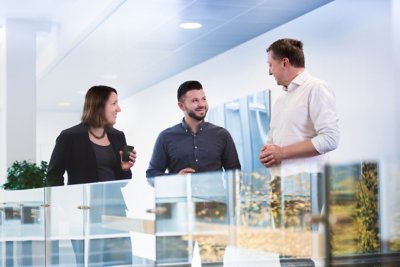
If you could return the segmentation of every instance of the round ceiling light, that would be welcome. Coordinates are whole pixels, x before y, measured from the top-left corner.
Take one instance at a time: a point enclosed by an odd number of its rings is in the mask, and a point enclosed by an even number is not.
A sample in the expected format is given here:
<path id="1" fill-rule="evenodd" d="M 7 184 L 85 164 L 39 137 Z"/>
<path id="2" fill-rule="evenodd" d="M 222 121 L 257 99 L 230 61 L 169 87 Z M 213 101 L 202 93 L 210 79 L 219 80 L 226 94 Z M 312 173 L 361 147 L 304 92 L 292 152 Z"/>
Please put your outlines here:
<path id="1" fill-rule="evenodd" d="M 181 28 L 186 29 L 197 29 L 202 27 L 202 24 L 195 22 L 185 22 L 187 23 L 183 23 L 179 25 Z"/>
<path id="2" fill-rule="evenodd" d="M 71 103 L 69 102 L 58 102 L 57 105 L 59 106 L 66 107 L 71 106 Z"/>

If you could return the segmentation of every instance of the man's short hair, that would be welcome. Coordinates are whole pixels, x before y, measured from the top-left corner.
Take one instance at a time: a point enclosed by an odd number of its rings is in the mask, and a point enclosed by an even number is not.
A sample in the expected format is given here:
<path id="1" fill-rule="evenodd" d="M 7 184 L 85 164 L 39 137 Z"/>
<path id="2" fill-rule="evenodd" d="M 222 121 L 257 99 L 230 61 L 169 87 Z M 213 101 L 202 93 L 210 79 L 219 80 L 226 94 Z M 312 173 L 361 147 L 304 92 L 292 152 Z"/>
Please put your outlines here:
<path id="1" fill-rule="evenodd" d="M 183 96 L 189 91 L 194 90 L 202 90 L 203 88 L 200 82 L 196 81 L 192 80 L 194 81 L 187 81 L 181 84 L 178 89 L 177 92 L 177 97 L 178 101 L 181 101 Z"/>
<path id="2" fill-rule="evenodd" d="M 291 65 L 298 68 L 304 68 L 305 66 L 305 62 L 303 48 L 303 44 L 301 41 L 294 39 L 284 38 L 286 39 L 280 39 L 271 44 L 267 49 L 267 53 L 268 52 L 272 51 L 274 60 L 275 59 L 279 59 L 288 58 Z"/>

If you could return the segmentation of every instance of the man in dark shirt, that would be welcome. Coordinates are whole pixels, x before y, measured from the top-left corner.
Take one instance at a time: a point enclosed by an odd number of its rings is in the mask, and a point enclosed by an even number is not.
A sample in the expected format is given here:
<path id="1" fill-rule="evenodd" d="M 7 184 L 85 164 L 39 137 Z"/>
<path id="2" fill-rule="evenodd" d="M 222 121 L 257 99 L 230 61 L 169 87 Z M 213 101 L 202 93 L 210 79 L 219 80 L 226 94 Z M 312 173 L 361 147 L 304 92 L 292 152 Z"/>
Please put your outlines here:
<path id="1" fill-rule="evenodd" d="M 161 132 L 158 137 L 155 144 L 152 156 L 146 175 L 150 182 L 152 182 L 151 178 L 158 176 L 165 175 L 167 169 L 169 174 L 185 174 L 197 172 L 218 171 L 233 169 L 240 169 L 241 167 L 235 145 L 231 136 L 226 129 L 204 121 L 208 108 L 207 100 L 201 84 L 197 81 L 185 81 L 178 89 L 177 95 L 179 108 L 183 111 L 184 115 L 182 122 Z"/>

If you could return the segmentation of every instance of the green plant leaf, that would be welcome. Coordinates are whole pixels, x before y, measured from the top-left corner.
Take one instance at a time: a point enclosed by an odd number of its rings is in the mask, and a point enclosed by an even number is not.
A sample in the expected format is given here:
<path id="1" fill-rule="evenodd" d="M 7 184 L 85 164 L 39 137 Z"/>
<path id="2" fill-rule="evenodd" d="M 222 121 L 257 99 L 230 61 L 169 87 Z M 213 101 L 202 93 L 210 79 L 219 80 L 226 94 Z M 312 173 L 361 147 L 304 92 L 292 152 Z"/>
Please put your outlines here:
<path id="1" fill-rule="evenodd" d="M 31 163 L 24 160 L 22 161 L 15 161 L 7 170 L 7 181 L 1 186 L 7 190 L 20 190 L 25 189 L 40 188 L 46 186 L 46 179 L 48 164 L 46 161 L 41 161 L 40 166 L 35 163 Z"/>

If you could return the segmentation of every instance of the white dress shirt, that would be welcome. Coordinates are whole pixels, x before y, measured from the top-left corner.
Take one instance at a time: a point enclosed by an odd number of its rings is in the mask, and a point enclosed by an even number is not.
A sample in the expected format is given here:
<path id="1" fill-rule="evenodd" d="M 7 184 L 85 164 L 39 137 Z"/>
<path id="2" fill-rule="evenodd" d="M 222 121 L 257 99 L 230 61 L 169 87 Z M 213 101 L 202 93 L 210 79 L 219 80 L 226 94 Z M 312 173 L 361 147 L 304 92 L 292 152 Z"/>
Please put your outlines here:
<path id="1" fill-rule="evenodd" d="M 285 176 L 305 172 L 311 173 L 322 172 L 327 159 L 327 152 L 333 150 L 338 146 L 339 138 L 338 115 L 337 117 L 335 95 L 325 82 L 312 77 L 306 70 L 296 77 L 277 99 L 272 110 L 270 129 L 267 140 L 267 144 L 274 144 L 280 146 L 285 146 L 301 142 L 305 140 L 310 139 L 315 148 L 321 155 L 312 157 L 283 160 L 281 165 L 270 168 L 272 175 L 277 176 Z"/>

